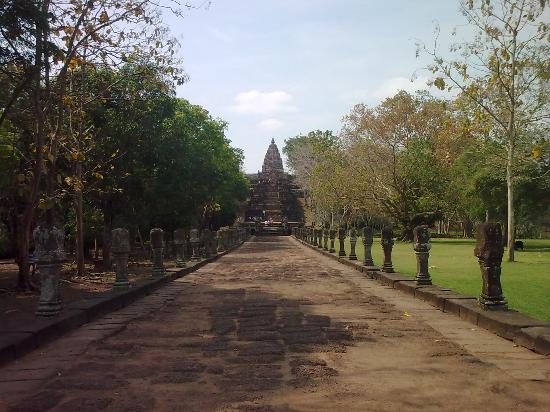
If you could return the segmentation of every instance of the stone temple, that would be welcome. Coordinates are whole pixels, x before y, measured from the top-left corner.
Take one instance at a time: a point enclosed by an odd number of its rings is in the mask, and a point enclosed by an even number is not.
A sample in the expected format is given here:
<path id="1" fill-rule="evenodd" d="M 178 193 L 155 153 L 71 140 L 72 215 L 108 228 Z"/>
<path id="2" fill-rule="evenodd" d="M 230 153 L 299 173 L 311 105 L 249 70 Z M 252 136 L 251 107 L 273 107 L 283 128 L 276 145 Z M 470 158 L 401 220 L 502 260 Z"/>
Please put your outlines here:
<path id="1" fill-rule="evenodd" d="M 246 225 L 260 222 L 267 232 L 281 232 L 277 228 L 284 227 L 289 230 L 294 227 L 303 225 L 304 216 L 303 209 L 303 196 L 300 189 L 294 182 L 293 176 L 284 171 L 283 164 L 279 150 L 273 139 L 272 139 L 265 156 L 261 172 L 247 175 L 250 182 L 251 189 L 245 215 Z"/>

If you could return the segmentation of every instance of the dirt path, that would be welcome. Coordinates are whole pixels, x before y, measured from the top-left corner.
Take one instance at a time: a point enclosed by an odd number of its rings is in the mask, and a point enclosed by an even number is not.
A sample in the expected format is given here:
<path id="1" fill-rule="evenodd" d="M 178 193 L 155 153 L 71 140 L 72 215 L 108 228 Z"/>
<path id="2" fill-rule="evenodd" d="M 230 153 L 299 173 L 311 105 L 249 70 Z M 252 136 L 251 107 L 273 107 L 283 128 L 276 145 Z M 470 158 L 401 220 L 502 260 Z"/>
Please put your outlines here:
<path id="1" fill-rule="evenodd" d="M 169 285 L 152 295 L 108 317 L 95 322 L 0 370 L 0 409 L 24 411 L 240 411 L 396 411 L 407 410 L 460 411 L 485 410 L 550 411 L 550 361 L 472 326 L 365 278 L 361 274 L 301 246 L 289 237 L 258 238 L 196 272 Z"/>

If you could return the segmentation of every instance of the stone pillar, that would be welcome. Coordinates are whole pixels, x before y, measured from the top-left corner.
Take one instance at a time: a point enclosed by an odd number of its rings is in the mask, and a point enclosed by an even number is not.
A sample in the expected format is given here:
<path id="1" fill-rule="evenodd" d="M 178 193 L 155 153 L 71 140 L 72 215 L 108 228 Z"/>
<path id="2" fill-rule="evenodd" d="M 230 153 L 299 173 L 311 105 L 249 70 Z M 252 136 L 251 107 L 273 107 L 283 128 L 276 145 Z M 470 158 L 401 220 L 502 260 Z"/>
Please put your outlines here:
<path id="1" fill-rule="evenodd" d="M 176 267 L 181 268 L 186 267 L 185 256 L 186 232 L 182 229 L 178 229 L 174 231 L 174 243 L 176 255 Z"/>
<path id="2" fill-rule="evenodd" d="M 507 309 L 507 303 L 503 294 L 500 280 L 502 259 L 504 252 L 501 224 L 493 222 L 487 222 L 477 226 L 476 237 L 476 245 L 474 253 L 478 258 L 483 281 L 481 294 L 479 300 L 480 305 L 485 309 L 492 310 L 503 310 Z"/>
<path id="3" fill-rule="evenodd" d="M 155 277 L 164 276 L 165 270 L 163 261 L 164 247 L 164 233 L 162 229 L 158 228 L 153 228 L 150 232 L 150 240 L 152 252 L 153 261 L 152 276 Z"/>
<path id="4" fill-rule="evenodd" d="M 336 230 L 332 229 L 330 229 L 329 232 L 330 244 L 329 251 L 330 253 L 334 253 L 335 251 L 335 244 Z"/>
<path id="5" fill-rule="evenodd" d="M 323 230 L 323 248 L 326 252 L 327 251 L 329 250 L 328 243 L 329 234 L 328 231 L 330 231 L 326 228 L 324 229 Z"/>
<path id="6" fill-rule="evenodd" d="M 357 238 L 357 234 L 356 229 L 352 227 L 349 232 L 351 248 L 350 251 L 349 259 L 352 260 L 357 260 L 356 249 Z"/>
<path id="7" fill-rule="evenodd" d="M 190 259 L 192 261 L 198 261 L 201 259 L 199 253 L 199 248 L 200 242 L 199 231 L 196 229 L 191 229 L 190 234 L 190 242 L 192 249 L 192 255 Z"/>
<path id="8" fill-rule="evenodd" d="M 429 266 L 428 262 L 429 260 L 429 252 L 431 248 L 429 228 L 427 225 L 422 225 L 414 228 L 413 233 L 414 239 L 414 243 L 413 247 L 416 255 L 417 263 L 416 285 L 432 285 L 431 277 L 428 270 Z"/>
<path id="9" fill-rule="evenodd" d="M 313 246 L 317 246 L 317 230 L 316 228 L 312 228 L 312 244 Z"/>
<path id="10" fill-rule="evenodd" d="M 363 265 L 369 267 L 374 267 L 374 263 L 372 257 L 373 232 L 372 228 L 366 225 L 362 230 L 362 241 L 364 248 L 364 256 Z"/>
<path id="11" fill-rule="evenodd" d="M 393 231 L 391 227 L 383 226 L 381 233 L 381 242 L 384 254 L 384 261 L 382 271 L 388 273 L 393 273 L 394 271 L 392 263 L 392 249 L 394 244 L 393 235 Z"/>
<path id="12" fill-rule="evenodd" d="M 344 257 L 346 256 L 345 247 L 345 241 L 346 231 L 342 228 L 338 230 L 339 248 L 338 256 Z"/>
<path id="13" fill-rule="evenodd" d="M 130 284 L 128 278 L 128 259 L 131 248 L 130 245 L 130 241 L 129 230 L 122 228 L 117 228 L 112 230 L 111 241 L 111 251 L 113 255 L 115 266 L 115 275 L 116 273 L 115 281 L 113 286 L 114 290 L 124 290 L 129 288 Z"/>
<path id="14" fill-rule="evenodd" d="M 46 317 L 51 316 L 55 316 L 61 312 L 62 306 L 59 287 L 59 274 L 63 263 L 66 259 L 66 255 L 64 249 L 64 234 L 62 230 L 53 225 L 42 225 L 35 228 L 33 236 L 35 246 L 34 259 L 41 275 L 41 286 L 39 302 L 36 312 L 36 316 Z"/>
<path id="15" fill-rule="evenodd" d="M 317 233 L 318 233 L 318 248 L 322 249 L 323 247 L 323 230 L 324 229 L 320 228 Z"/>

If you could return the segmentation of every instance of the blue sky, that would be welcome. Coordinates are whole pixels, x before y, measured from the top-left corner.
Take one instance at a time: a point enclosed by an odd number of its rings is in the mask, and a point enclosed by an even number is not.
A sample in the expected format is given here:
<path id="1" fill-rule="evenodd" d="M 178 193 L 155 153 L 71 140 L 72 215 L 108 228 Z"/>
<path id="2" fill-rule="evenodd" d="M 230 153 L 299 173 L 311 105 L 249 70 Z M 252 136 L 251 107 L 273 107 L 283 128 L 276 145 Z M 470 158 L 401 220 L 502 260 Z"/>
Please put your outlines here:
<path id="1" fill-rule="evenodd" d="M 413 91 L 426 86 L 428 73 L 420 71 L 416 80 L 411 84 L 410 77 L 429 62 L 428 57 L 415 58 L 415 41 L 433 42 L 436 20 L 441 27 L 440 44 L 447 49 L 451 30 L 463 22 L 456 0 L 275 0 L 213 0 L 209 7 L 188 11 L 184 19 L 166 18 L 172 32 L 180 41 L 185 70 L 190 77 L 189 81 L 177 89 L 177 95 L 206 108 L 213 116 L 221 118 L 229 123 L 227 134 L 233 146 L 243 148 L 245 155 L 244 170 L 254 172 L 260 168 L 270 140 L 274 137 L 281 150 L 286 138 L 317 129 L 339 131 L 341 118 L 357 103 L 362 102 L 372 105 L 402 89 Z"/>

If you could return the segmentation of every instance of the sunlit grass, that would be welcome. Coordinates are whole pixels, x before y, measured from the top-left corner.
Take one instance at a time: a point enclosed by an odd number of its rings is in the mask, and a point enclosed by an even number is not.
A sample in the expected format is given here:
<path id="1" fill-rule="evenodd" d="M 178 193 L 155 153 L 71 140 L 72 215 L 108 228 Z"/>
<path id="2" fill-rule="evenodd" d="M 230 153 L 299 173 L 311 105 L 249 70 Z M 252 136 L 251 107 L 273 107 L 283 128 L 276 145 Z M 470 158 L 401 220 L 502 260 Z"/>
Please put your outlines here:
<path id="1" fill-rule="evenodd" d="M 524 240 L 525 250 L 516 252 L 516 262 L 510 263 L 506 261 L 506 254 L 503 262 L 501 280 L 504 294 L 510 307 L 538 319 L 550 321 L 550 240 L 528 240 Z M 431 276 L 434 284 L 450 288 L 455 291 L 477 297 L 480 293 L 481 287 L 481 275 L 477 259 L 474 255 L 475 240 L 467 239 L 433 239 L 429 262 Z M 416 273 L 416 259 L 411 243 L 395 241 L 392 257 L 395 270 L 405 276 L 414 277 Z M 380 239 L 375 239 L 372 250 L 374 263 L 378 266 L 382 266 L 383 256 Z M 364 258 L 363 242 L 358 238 L 356 252 L 360 261 Z M 345 243 L 347 255 L 350 250 L 349 237 Z M 336 240 L 336 252 L 338 252 L 338 241 Z"/>

